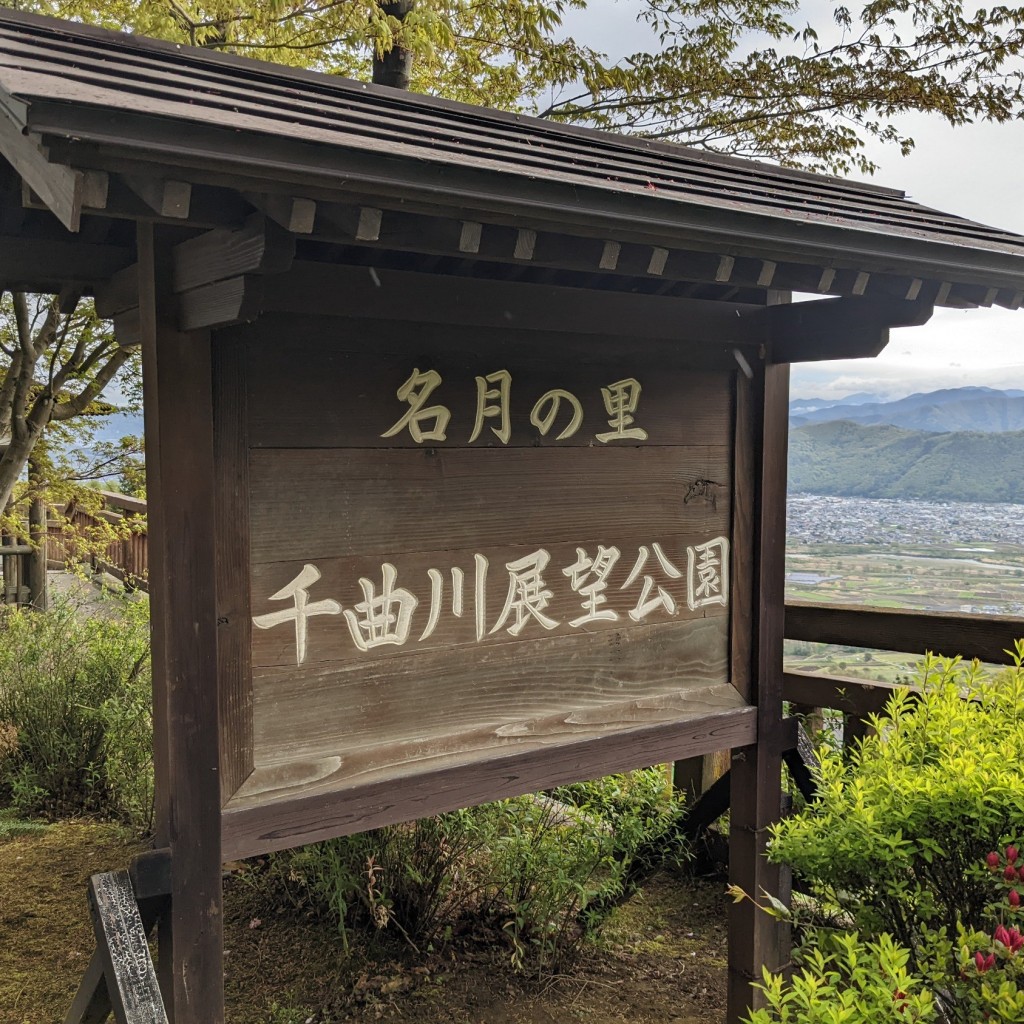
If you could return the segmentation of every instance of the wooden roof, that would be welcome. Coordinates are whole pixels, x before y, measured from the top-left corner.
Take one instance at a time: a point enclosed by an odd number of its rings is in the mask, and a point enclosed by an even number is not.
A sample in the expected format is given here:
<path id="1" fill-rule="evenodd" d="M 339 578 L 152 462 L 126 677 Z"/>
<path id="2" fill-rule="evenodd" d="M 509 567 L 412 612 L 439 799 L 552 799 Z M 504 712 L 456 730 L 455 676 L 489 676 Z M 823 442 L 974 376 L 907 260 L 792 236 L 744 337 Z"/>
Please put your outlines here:
<path id="1" fill-rule="evenodd" d="M 710 288 L 779 288 L 854 296 L 880 289 L 890 296 L 956 305 L 1001 304 L 1016 308 L 1024 298 L 1024 237 L 930 209 L 894 190 L 390 90 L 328 76 L 4 10 L 0 25 L 0 149 L 38 196 L 73 231 L 89 213 L 130 219 L 148 213 L 203 226 L 240 221 L 258 207 L 301 235 L 339 240 L 327 227 L 355 219 L 344 240 L 358 247 L 419 252 L 634 277 L 705 283 Z M 508 243 L 505 255 L 459 228 L 455 244 L 445 224 L 493 226 Z"/>

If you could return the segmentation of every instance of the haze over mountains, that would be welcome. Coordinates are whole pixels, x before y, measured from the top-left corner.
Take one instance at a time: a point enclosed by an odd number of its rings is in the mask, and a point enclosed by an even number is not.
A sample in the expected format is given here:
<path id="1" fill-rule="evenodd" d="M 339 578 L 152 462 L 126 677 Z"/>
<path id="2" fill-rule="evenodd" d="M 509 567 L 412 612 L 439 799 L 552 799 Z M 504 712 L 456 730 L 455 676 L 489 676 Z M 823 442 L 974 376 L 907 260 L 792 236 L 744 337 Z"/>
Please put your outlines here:
<path id="1" fill-rule="evenodd" d="M 883 424 L 936 433 L 955 431 L 979 431 L 988 433 L 1024 430 L 1024 391 L 1014 390 L 1002 391 L 985 387 L 965 387 L 912 395 L 895 401 L 883 401 L 870 394 L 851 395 L 839 401 L 808 399 L 795 400 L 790 404 L 791 426 L 797 426 L 842 420 L 869 425 Z"/>
<path id="2" fill-rule="evenodd" d="M 1024 392 L 972 387 L 917 394 L 895 401 L 880 401 L 873 395 L 854 395 L 837 402 L 801 399 L 790 402 L 791 420 L 789 485 L 792 492 L 883 498 L 1024 503 Z"/>

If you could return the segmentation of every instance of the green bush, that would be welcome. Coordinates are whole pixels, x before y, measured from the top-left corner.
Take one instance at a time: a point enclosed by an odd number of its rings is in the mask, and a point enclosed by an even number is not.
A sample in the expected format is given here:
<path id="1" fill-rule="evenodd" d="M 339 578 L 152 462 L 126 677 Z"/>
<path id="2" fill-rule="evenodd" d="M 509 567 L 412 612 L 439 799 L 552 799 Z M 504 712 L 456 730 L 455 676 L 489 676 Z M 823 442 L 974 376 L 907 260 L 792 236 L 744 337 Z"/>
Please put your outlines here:
<path id="1" fill-rule="evenodd" d="M 768 1006 L 749 1018 L 752 1024 L 873 1024 L 876 1020 L 941 1020 L 950 1024 L 1024 1021 L 1024 936 L 1020 932 L 1024 858 L 1013 838 L 1024 834 L 1024 792 L 1018 780 L 1024 758 L 1024 643 L 1018 643 L 1014 667 L 988 679 L 962 661 L 926 658 L 920 673 L 920 693 L 897 693 L 849 764 L 834 750 L 822 749 L 818 800 L 775 828 L 769 855 L 792 866 L 810 886 L 820 914 L 858 931 L 811 929 L 797 952 L 804 968 L 790 982 L 766 973 L 764 986 Z"/>
<path id="2" fill-rule="evenodd" d="M 572 955 L 599 927 L 640 876 L 651 872 L 654 858 L 685 856 L 676 831 L 682 812 L 681 800 L 665 795 L 664 775 L 654 769 L 554 790 L 554 794 L 511 799 L 331 841 L 276 856 L 270 872 L 289 892 L 293 901 L 330 914 L 348 940 L 350 930 L 362 926 L 391 927 L 416 946 L 443 941 L 464 927 L 488 928 L 507 945 L 511 962 L 521 969 L 548 970 Z"/>
<path id="3" fill-rule="evenodd" d="M 922 978 L 908 968 L 909 952 L 884 934 L 874 941 L 865 941 L 855 932 L 843 934 L 821 932 L 811 936 L 799 968 L 789 981 L 765 971 L 763 984 L 759 985 L 765 996 L 765 1007 L 751 1013 L 745 1020 L 750 1024 L 926 1024 L 937 1019 L 935 1000 Z"/>
<path id="4" fill-rule="evenodd" d="M 921 694 L 899 691 L 849 764 L 833 751 L 822 749 L 818 799 L 803 812 L 781 823 L 774 834 L 769 855 L 792 866 L 825 904 L 839 909 L 865 934 L 889 933 L 913 952 L 926 925 L 956 934 L 958 926 L 983 929 L 990 895 L 989 881 L 981 866 L 987 853 L 1024 831 L 1024 792 L 1019 769 L 1024 760 L 1024 671 L 1020 665 L 989 680 L 982 677 L 976 665 L 928 657 L 920 672 Z"/>
<path id="5" fill-rule="evenodd" d="M 58 602 L 53 611 L 45 613 L 9 608 L 0 609 L 0 799 L 21 814 L 52 817 L 88 813 L 115 817 L 145 829 L 150 826 L 152 811 L 152 786 L 148 608 L 145 603 L 111 600 L 108 617 L 84 617 L 71 601 Z"/>

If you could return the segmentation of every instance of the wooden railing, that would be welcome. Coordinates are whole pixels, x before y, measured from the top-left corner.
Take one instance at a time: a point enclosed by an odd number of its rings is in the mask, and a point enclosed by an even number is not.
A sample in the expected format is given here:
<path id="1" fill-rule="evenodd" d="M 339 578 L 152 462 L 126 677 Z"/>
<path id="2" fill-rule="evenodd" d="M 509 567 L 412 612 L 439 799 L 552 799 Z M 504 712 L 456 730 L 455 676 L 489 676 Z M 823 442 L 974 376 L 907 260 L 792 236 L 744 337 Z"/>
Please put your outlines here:
<path id="1" fill-rule="evenodd" d="M 948 656 L 958 655 L 994 664 L 1011 664 L 1015 641 L 1024 638 L 1024 618 L 957 614 L 792 602 L 786 604 L 785 639 L 904 653 L 921 656 L 927 651 Z M 784 673 L 783 697 L 804 711 L 819 708 L 837 709 L 846 715 L 845 737 L 848 742 L 864 734 L 864 716 L 881 711 L 891 696 L 896 684 L 841 676 L 830 676 L 788 671 Z"/>
<path id="2" fill-rule="evenodd" d="M 79 538 L 96 536 L 102 522 L 119 526 L 127 517 L 146 516 L 147 506 L 146 500 L 114 492 L 100 492 L 103 502 L 102 510 L 94 511 L 79 505 L 70 506 L 64 513 L 69 526 L 52 524 L 48 533 L 48 560 L 51 565 L 73 563 L 86 564 L 95 571 L 107 573 L 122 581 L 128 589 L 148 590 L 148 531 L 135 528 L 112 541 L 98 552 L 93 548 L 83 556 Z"/>

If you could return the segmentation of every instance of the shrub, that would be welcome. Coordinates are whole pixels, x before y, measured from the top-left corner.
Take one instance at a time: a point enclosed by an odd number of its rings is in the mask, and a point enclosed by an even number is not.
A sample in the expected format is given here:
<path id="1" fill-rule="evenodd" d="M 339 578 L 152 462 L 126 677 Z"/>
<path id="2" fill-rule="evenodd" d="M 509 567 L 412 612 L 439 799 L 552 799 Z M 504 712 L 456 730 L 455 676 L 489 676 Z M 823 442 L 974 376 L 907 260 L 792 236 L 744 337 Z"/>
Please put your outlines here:
<path id="1" fill-rule="evenodd" d="M 659 856 L 683 857 L 675 831 L 682 812 L 681 801 L 665 794 L 664 777 L 657 768 L 555 790 L 554 795 L 521 797 L 326 842 L 274 857 L 271 872 L 290 891 L 292 900 L 332 915 L 348 942 L 350 929 L 369 923 L 378 928 L 392 927 L 414 945 L 442 941 L 464 926 L 489 928 L 508 945 L 510 960 L 518 968 L 544 970 L 566 959 L 597 931 L 610 912 Z"/>
<path id="2" fill-rule="evenodd" d="M 821 933 L 811 936 L 799 969 L 789 981 L 766 970 L 763 983 L 759 985 L 765 996 L 765 1007 L 751 1013 L 745 1020 L 750 1024 L 898 1024 L 924 1024 L 937 1019 L 935 1000 L 922 978 L 908 969 L 909 951 L 897 945 L 890 936 L 883 934 L 876 940 L 864 941 L 856 932 L 846 933 Z"/>
<path id="3" fill-rule="evenodd" d="M 51 612 L 43 613 L 11 608 L 0 609 L 0 795 L 19 813 L 49 816 L 96 812 L 148 828 L 152 810 L 152 786 L 148 610 L 143 602 L 116 602 L 111 598 L 111 616 L 86 618 L 70 601 L 58 602 Z"/>
<path id="4" fill-rule="evenodd" d="M 819 928 L 809 931 L 802 944 L 803 970 L 790 982 L 766 973 L 764 987 L 768 1006 L 749 1018 L 752 1024 L 790 1021 L 801 1024 L 864 1024 L 881 1020 L 940 1020 L 954 1024 L 1024 1021 L 1024 936 L 1020 929 L 1024 859 L 1013 837 L 1024 834 L 1024 795 L 1017 781 L 1024 748 L 1024 643 L 1018 642 L 1014 668 L 984 679 L 977 665 L 928 657 L 922 665 L 920 694 L 897 693 L 848 765 L 835 750 L 822 749 L 818 801 L 776 827 L 769 855 L 792 865 L 809 884 L 821 911 L 839 916 L 867 938 Z"/>
<path id="5" fill-rule="evenodd" d="M 985 855 L 1012 836 L 1024 833 L 1024 795 L 1019 768 L 1024 761 L 1024 672 L 1020 664 L 992 679 L 982 678 L 976 665 L 928 657 L 921 668 L 921 693 L 898 692 L 848 765 L 833 751 L 822 749 L 818 799 L 803 812 L 781 823 L 774 834 L 769 855 L 793 866 L 825 904 L 840 908 L 865 935 L 888 932 L 913 952 L 924 924 L 956 934 L 958 925 L 975 930 L 983 927 L 990 895 L 988 878 L 981 867 Z"/>

